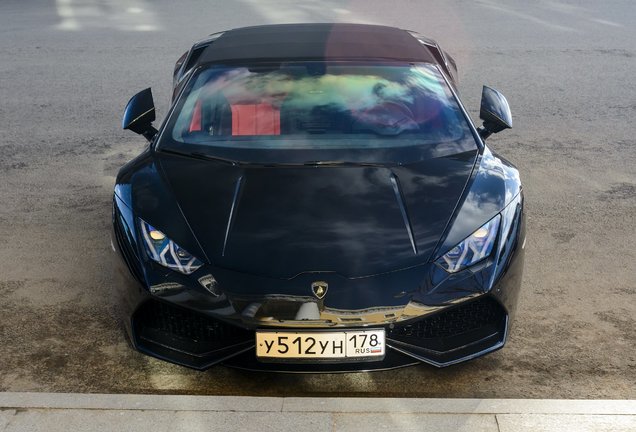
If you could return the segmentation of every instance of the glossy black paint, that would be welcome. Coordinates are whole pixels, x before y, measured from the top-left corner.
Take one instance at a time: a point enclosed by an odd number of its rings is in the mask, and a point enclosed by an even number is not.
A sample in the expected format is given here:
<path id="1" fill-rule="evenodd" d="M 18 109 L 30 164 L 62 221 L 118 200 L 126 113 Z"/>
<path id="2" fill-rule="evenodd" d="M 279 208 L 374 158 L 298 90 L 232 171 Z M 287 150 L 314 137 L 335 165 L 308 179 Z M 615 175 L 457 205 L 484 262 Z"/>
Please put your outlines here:
<path id="1" fill-rule="evenodd" d="M 521 183 L 518 170 L 508 161 L 492 153 L 489 148 L 485 147 L 478 160 L 477 169 L 473 174 L 470 185 L 459 203 L 449 229 L 445 235 L 434 255 L 438 257 L 449 251 L 454 246 L 472 233 L 477 227 L 491 219 L 509 204 L 521 191 Z"/>
<path id="2" fill-rule="evenodd" d="M 477 159 L 478 167 L 471 176 L 447 231 L 440 241 L 436 252 L 413 266 L 364 277 L 347 277 L 332 270 L 320 272 L 306 271 L 286 279 L 275 275 L 261 275 L 219 265 L 205 254 L 174 198 L 173 192 L 162 172 L 167 157 L 173 157 L 184 163 L 180 156 L 159 155 L 149 150 L 122 169 L 116 185 L 115 214 L 121 215 L 134 256 L 138 257 L 143 279 L 141 283 L 129 277 L 128 302 L 130 314 L 141 304 L 151 298 L 160 299 L 244 328 L 254 329 L 273 325 L 266 317 L 276 315 L 279 319 L 276 325 L 294 328 L 321 325 L 328 328 L 385 325 L 414 319 L 486 293 L 496 296 L 509 314 L 513 314 L 521 280 L 523 253 L 521 245 L 525 235 L 523 228 L 522 196 L 517 172 L 512 166 L 486 149 Z M 502 227 L 494 258 L 451 276 L 431 262 L 502 209 L 508 214 Z M 162 227 L 168 236 L 194 254 L 210 263 L 189 277 L 170 271 L 144 258 L 144 250 L 137 244 L 136 215 Z M 329 282 L 329 293 L 320 304 L 322 311 L 315 321 L 295 321 L 296 314 L 303 303 L 315 301 L 310 290 L 311 283 L 318 279 Z M 151 350 L 145 345 L 136 343 L 139 348 L 152 354 L 193 367 L 205 368 L 224 360 L 238 367 L 257 368 L 257 364 L 244 360 L 253 354 L 246 353 L 234 363 L 226 355 L 197 364 Z M 396 363 L 393 354 L 386 364 L 365 364 L 311 368 L 309 364 L 287 370 L 371 370 L 410 364 L 413 357 L 405 356 L 406 361 Z M 213 296 L 198 283 L 197 278 L 212 273 L 219 283 L 221 296 Z M 225 202 L 231 203 L 236 176 L 228 176 Z M 359 322 L 339 321 L 338 311 L 346 311 L 347 318 L 356 317 Z M 380 318 L 369 311 L 378 309 L 388 312 Z M 406 177 L 407 168 L 395 169 L 400 177 Z M 220 220 L 224 222 L 229 209 L 218 204 L 224 215 Z M 263 367 L 269 370 L 281 370 L 285 367 L 268 365 Z M 405 246 L 404 253 L 409 253 L 408 240 L 402 237 Z M 192 166 L 210 164 L 210 161 L 196 161 Z M 390 217 L 397 219 L 396 226 L 401 222 L 401 216 L 394 213 Z M 499 349 L 504 341 L 497 340 L 492 349 Z M 191 192 L 195 198 L 201 192 L 196 189 Z M 179 169 L 183 173 L 197 169 Z M 418 361 L 427 361 L 420 354 Z M 444 365 L 429 359 L 431 364 Z"/>
<path id="3" fill-rule="evenodd" d="M 126 106 L 122 121 L 122 128 L 130 130 L 138 134 L 144 135 L 150 141 L 157 131 L 151 124 L 156 119 L 155 108 L 152 93 L 150 87 L 141 91 L 131 98 Z"/>
<path id="4" fill-rule="evenodd" d="M 179 199 L 180 206 L 208 259 L 218 266 L 248 273 L 284 279 L 306 272 L 334 272 L 347 277 L 362 277 L 420 264 L 430 257 L 473 170 L 476 155 L 474 151 L 427 160 L 414 164 L 397 167 L 367 166 L 289 166 L 285 167 L 235 166 L 212 161 L 200 161 L 163 154 L 158 157 L 167 182 Z M 402 194 L 395 195 L 391 178 L 397 179 Z M 402 199 L 408 212 L 408 224 L 403 218 L 400 207 Z M 151 214 L 155 211 L 138 208 L 138 214 Z M 413 249 L 409 234 L 411 228 L 417 253 Z M 234 199 L 239 180 L 242 186 Z"/>
<path id="5" fill-rule="evenodd" d="M 382 153 L 346 151 L 324 164 L 301 162 L 325 160 L 320 154 L 252 150 L 230 151 L 215 160 L 157 151 L 153 145 L 121 169 L 117 177 L 113 205 L 113 242 L 121 256 L 127 330 L 135 347 L 151 355 L 201 370 L 221 362 L 241 368 L 292 372 L 378 370 L 424 362 L 442 367 L 502 348 L 516 306 L 523 267 L 525 232 L 523 192 L 517 168 L 479 142 L 477 147 L 468 143 L 428 145 Z M 188 353 L 143 337 L 139 316 L 148 301 L 165 303 L 233 327 L 253 331 L 259 328 L 332 329 L 359 327 L 384 327 L 387 331 L 484 297 L 495 299 L 506 315 L 500 331 L 486 339 L 468 340 L 463 348 L 446 353 L 436 353 L 388 339 L 389 350 L 384 361 L 367 363 L 315 364 L 266 364 L 255 361 L 253 339 L 204 353 Z M 433 262 L 497 214 L 503 215 L 493 256 L 458 273 L 449 274 Z M 206 264 L 188 277 L 150 261 L 139 241 L 138 217 L 161 229 L 167 236 Z M 312 294 L 311 285 L 316 279 L 327 282 L 330 290 L 321 301 Z M 218 281 L 218 291 L 212 294 L 198 280 L 211 274 Z M 316 303 L 314 316 L 299 316 L 302 304 Z M 134 117 L 127 107 L 124 125 Z"/>
<path id="6" fill-rule="evenodd" d="M 483 139 L 487 138 L 490 134 L 499 132 L 512 127 L 512 117 L 509 105 L 507 100 L 503 94 L 492 88 L 487 86 L 483 86 L 480 110 L 480 118 L 484 120 L 483 129 L 481 135 Z"/>
<path id="7" fill-rule="evenodd" d="M 201 55 L 209 47 L 227 31 L 223 31 L 212 34 L 205 38 L 194 43 L 191 48 L 180 56 L 175 65 L 173 75 L 172 98 L 172 102 L 174 102 L 187 78 L 197 67 L 203 63 Z M 447 76 L 452 87 L 457 90 L 458 75 L 456 62 L 450 54 L 441 48 L 436 41 L 421 35 L 416 32 L 406 30 L 408 33 L 426 47 L 427 50 Z"/>

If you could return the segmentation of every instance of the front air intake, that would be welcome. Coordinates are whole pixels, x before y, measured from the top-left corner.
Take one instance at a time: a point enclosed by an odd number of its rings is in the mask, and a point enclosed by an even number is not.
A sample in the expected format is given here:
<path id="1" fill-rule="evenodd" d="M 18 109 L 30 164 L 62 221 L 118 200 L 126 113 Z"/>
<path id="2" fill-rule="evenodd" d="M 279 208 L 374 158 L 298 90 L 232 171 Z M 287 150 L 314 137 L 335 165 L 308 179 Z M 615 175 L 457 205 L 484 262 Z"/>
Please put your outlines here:
<path id="1" fill-rule="evenodd" d="M 387 338 L 391 340 L 396 347 L 412 352 L 419 358 L 437 365 L 444 364 L 449 364 L 482 352 L 496 349 L 502 346 L 505 339 L 507 324 L 507 312 L 493 297 L 485 295 L 475 300 L 468 301 L 441 311 L 427 317 L 401 325 L 397 325 L 387 333 Z"/>
<path id="2" fill-rule="evenodd" d="M 197 312 L 157 300 L 149 300 L 136 311 L 133 317 L 133 326 L 136 342 L 139 348 L 149 353 L 190 367 L 201 368 L 209 366 L 239 352 L 252 345 L 254 341 L 254 332 L 230 325 Z"/>

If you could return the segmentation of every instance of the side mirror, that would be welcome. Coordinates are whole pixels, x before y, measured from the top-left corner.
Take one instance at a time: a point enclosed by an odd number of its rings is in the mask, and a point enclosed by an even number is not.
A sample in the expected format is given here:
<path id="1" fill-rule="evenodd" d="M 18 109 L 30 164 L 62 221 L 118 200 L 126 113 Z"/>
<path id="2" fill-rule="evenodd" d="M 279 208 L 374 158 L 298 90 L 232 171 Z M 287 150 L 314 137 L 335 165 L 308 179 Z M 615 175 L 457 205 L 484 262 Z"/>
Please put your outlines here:
<path id="1" fill-rule="evenodd" d="M 512 128 L 512 118 L 509 105 L 504 95 L 494 89 L 487 86 L 483 86 L 480 113 L 480 118 L 484 121 L 483 126 L 477 129 L 482 139 L 485 139 L 494 133 L 497 133 L 505 129 Z"/>
<path id="2" fill-rule="evenodd" d="M 152 89 L 148 88 L 138 93 L 130 99 L 125 109 L 122 121 L 122 129 L 128 129 L 147 138 L 150 142 L 158 131 L 151 125 L 155 118 L 155 108 L 151 90 Z"/>

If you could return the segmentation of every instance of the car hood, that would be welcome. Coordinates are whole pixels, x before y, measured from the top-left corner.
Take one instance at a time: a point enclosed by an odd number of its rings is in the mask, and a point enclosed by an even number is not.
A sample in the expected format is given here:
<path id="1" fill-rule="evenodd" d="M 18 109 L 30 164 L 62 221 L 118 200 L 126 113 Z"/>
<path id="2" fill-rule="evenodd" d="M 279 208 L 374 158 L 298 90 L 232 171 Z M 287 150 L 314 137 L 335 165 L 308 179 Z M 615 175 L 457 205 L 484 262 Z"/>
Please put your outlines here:
<path id="1" fill-rule="evenodd" d="M 213 265 L 237 271 L 287 280 L 307 272 L 333 272 L 348 278 L 373 275 L 421 264 L 428 260 L 444 232 L 471 175 L 478 152 L 472 150 L 459 153 L 430 158 L 406 165 L 309 165 L 277 166 L 236 164 L 163 154 L 158 156 L 163 174 L 168 181 L 180 207 L 198 242 Z"/>

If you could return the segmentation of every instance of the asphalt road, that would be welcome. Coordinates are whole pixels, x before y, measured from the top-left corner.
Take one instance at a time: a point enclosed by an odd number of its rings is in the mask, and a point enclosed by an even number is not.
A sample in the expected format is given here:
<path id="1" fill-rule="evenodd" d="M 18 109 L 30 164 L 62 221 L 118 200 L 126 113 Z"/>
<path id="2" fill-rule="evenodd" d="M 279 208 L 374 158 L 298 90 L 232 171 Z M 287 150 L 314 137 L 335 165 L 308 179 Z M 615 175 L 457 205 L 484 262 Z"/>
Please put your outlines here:
<path id="1" fill-rule="evenodd" d="M 524 398 L 636 398 L 636 144 L 633 118 L 636 114 L 636 5 L 630 0 L 598 1 L 391 1 L 372 0 L 222 1 L 64 0 L 36 1 L 2 0 L 0 12 L 0 391 L 138 392 L 267 395 L 326 395 Z M 344 21 L 381 23 L 412 29 L 436 38 L 459 62 L 461 93 L 473 116 L 477 114 L 482 83 L 494 86 L 507 95 L 514 115 L 515 129 L 489 138 L 489 144 L 519 166 L 527 192 L 528 234 L 525 277 L 517 318 L 507 346 L 501 351 L 469 363 L 440 370 L 425 366 L 369 374 L 325 375 L 282 375 L 249 373 L 219 367 L 200 373 L 143 356 L 129 348 L 117 319 L 117 285 L 109 239 L 111 189 L 117 168 L 145 147 L 144 139 L 120 130 L 120 117 L 130 95 L 152 85 L 160 116 L 167 111 L 173 63 L 192 41 L 215 31 L 244 25 L 304 21 Z"/>

